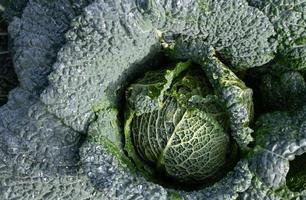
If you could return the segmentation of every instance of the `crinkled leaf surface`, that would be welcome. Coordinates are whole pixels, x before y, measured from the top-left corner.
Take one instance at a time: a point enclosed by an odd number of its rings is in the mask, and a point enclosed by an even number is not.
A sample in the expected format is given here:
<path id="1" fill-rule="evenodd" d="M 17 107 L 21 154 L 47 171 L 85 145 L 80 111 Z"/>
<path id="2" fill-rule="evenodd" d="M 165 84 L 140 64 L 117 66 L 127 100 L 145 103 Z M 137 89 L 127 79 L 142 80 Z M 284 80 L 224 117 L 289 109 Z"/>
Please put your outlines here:
<path id="1" fill-rule="evenodd" d="M 80 11 L 80 9 L 86 5 L 85 0 L 80 0 L 73 2 L 66 0 L 49 1 L 47 0 L 30 0 L 24 9 L 20 18 L 14 18 L 9 27 L 9 33 L 12 38 L 12 54 L 14 65 L 21 87 L 31 91 L 36 91 L 40 92 L 47 85 L 47 76 L 51 71 L 53 62 L 54 62 L 58 51 L 65 41 L 64 34 L 68 30 L 71 21 Z"/>
<path id="2" fill-rule="evenodd" d="M 247 2 L 243 0 L 207 0 L 205 1 L 198 1 L 198 13 L 192 11 L 186 21 L 195 25 L 190 27 L 191 33 L 186 31 L 178 34 L 179 35 L 170 46 L 172 54 L 176 57 L 182 59 L 190 58 L 199 63 L 201 63 L 203 59 L 209 55 L 208 48 L 211 47 L 215 48 L 219 55 L 225 60 L 231 64 L 231 69 L 238 70 L 244 70 L 251 67 L 260 66 L 271 60 L 274 56 L 276 45 L 274 37 L 275 33 L 273 26 L 265 15 L 258 10 L 248 6 Z"/>
<path id="3" fill-rule="evenodd" d="M 127 166 L 123 164 L 118 163 L 118 159 L 113 156 L 114 152 L 110 153 L 109 149 L 105 149 L 106 142 L 98 144 L 98 141 L 91 140 L 82 146 L 81 151 L 81 159 L 84 164 L 84 170 L 94 184 L 97 189 L 103 193 L 109 198 L 128 199 L 140 198 L 141 199 L 168 199 L 174 190 L 164 188 L 145 179 L 141 175 L 131 171 Z M 252 175 L 249 169 L 246 161 L 240 161 L 237 165 L 230 173 L 219 182 L 210 187 L 198 190 L 193 192 L 177 191 L 182 199 L 191 200 L 213 199 L 214 200 L 230 200 L 238 198 L 238 193 L 245 191 L 250 186 Z"/>
<path id="4" fill-rule="evenodd" d="M 29 177 L 19 176 L 10 177 L 4 181 L 2 181 L 0 198 L 3 199 L 27 199 L 44 200 L 46 199 L 51 200 L 66 199 L 70 200 L 74 199 L 87 200 L 99 200 L 108 198 L 101 193 L 96 191 L 92 186 L 88 179 L 83 175 L 76 175 L 72 176 L 66 175 L 60 176 L 33 176 Z"/>
<path id="5" fill-rule="evenodd" d="M 250 168 L 255 174 L 252 182 L 252 186 L 244 193 L 241 194 L 242 199 L 296 199 L 305 199 L 305 190 L 299 193 L 290 191 L 286 184 L 286 176 L 289 170 L 289 161 L 293 160 L 296 156 L 303 155 L 306 151 L 306 136 L 305 127 L 306 107 L 292 113 L 281 112 L 277 112 L 265 115 L 260 118 L 257 124 L 258 128 L 255 134 L 256 138 L 256 146 L 253 153 L 250 158 Z"/>
<path id="6" fill-rule="evenodd" d="M 77 12 L 78 6 L 86 6 L 75 2 L 73 6 L 70 1 L 40 1 L 30 0 L 24 10 L 21 18 L 15 18 L 10 25 L 10 32 L 13 38 L 13 55 L 14 65 L 22 88 L 19 88 L 10 94 L 9 102 L 0 108 L 1 120 L 0 126 L 1 132 L 1 145 L 2 162 L 7 169 L 12 170 L 16 173 L 26 174 L 49 173 L 51 174 L 61 172 L 73 172 L 77 170 L 78 160 L 77 154 L 79 146 L 80 134 L 65 125 L 58 118 L 46 111 L 46 106 L 41 103 L 37 95 L 40 90 L 36 88 L 35 81 L 37 81 L 38 85 L 43 86 L 46 82 L 47 71 L 51 69 L 51 60 L 55 58 L 56 54 L 56 47 L 53 46 L 55 42 L 63 42 L 64 38 L 64 31 L 63 24 L 68 27 L 69 21 Z M 52 26 L 47 22 L 52 20 Z"/>
<path id="7" fill-rule="evenodd" d="M 71 41 L 59 52 L 57 61 L 54 66 L 54 71 L 49 78 L 50 85 L 42 96 L 43 102 L 48 105 L 49 111 L 53 113 L 63 120 L 66 124 L 79 131 L 84 131 L 89 120 L 92 116 L 92 108 L 101 100 L 104 91 L 114 83 L 119 81 L 126 80 L 128 73 L 130 74 L 132 70 L 136 70 L 134 66 L 145 60 L 159 48 L 158 40 L 149 23 L 144 20 L 138 10 L 130 10 L 136 6 L 134 1 L 104 1 L 100 0 L 95 2 L 85 9 L 84 13 L 74 21 L 73 27 L 67 34 L 67 40 Z M 118 91 L 120 89 L 119 85 L 116 85 Z M 117 91 L 111 95 L 116 96 Z"/>
<path id="8" fill-rule="evenodd" d="M 262 0 L 248 0 L 250 4 L 258 8 L 264 12 L 270 19 L 274 26 L 277 33 L 278 47 L 278 53 L 279 55 L 277 59 L 294 69 L 301 69 L 305 68 L 306 64 L 306 30 L 305 32 L 306 24 L 306 2 L 303 0 L 268 0 L 270 1 Z"/>
<path id="9" fill-rule="evenodd" d="M 112 133 L 120 132 L 120 124 L 117 119 L 118 107 L 118 97 L 128 77 L 135 72 L 148 70 L 139 66 L 161 49 L 160 38 L 167 40 L 169 34 L 171 39 L 178 34 L 183 34 L 173 43 L 185 47 L 184 38 L 190 38 L 195 41 L 201 41 L 201 38 L 214 37 L 204 42 L 199 49 L 205 49 L 207 42 L 216 48 L 222 57 L 238 69 L 263 64 L 273 57 L 275 42 L 268 39 L 275 34 L 265 16 L 257 10 L 247 6 L 244 1 L 211 1 L 207 4 L 197 1 L 158 1 L 155 5 L 159 9 L 153 9 L 153 15 L 148 14 L 151 7 L 144 4 L 137 5 L 132 1 L 108 1 L 96 0 L 83 10 L 82 8 L 89 2 L 64 0 L 50 1 L 29 0 L 22 14 L 16 14 L 10 27 L 10 33 L 13 39 L 12 50 L 15 68 L 22 86 L 10 94 L 9 103 L 1 107 L 0 130 L 0 169 L 0 188 L 2 197 L 20 199 L 30 197 L 34 199 L 74 198 L 129 199 L 166 199 L 172 191 L 146 180 L 138 174 L 130 171 L 125 162 L 121 163 L 122 152 L 117 148 L 120 143 Z M 214 186 L 193 192 L 177 191 L 185 199 L 236 199 L 250 187 L 252 175 L 245 160 L 238 163 L 235 169 Z M 82 146 L 80 154 L 85 173 L 101 193 L 90 187 L 87 178 L 76 173 L 79 163 L 78 154 L 80 134 L 74 130 L 82 132 L 89 130 L 89 141 Z M 208 30 L 213 32 L 209 37 L 198 33 L 199 28 L 191 28 L 207 23 L 213 25 Z M 200 12 L 208 8 L 214 8 L 225 18 L 219 20 L 213 12 L 205 12 L 206 18 L 198 17 Z M 50 85 L 43 95 L 41 102 L 38 96 L 48 82 L 46 76 L 51 72 Z M 239 21 L 245 21 L 256 29 L 241 28 Z M 183 58 L 194 58 L 197 50 L 190 55 L 181 54 Z M 253 20 L 244 14 L 248 12 L 255 14 Z M 234 23 L 236 26 L 225 26 L 222 21 Z M 235 27 L 235 30 L 219 29 L 217 27 L 227 28 Z M 186 18 L 190 14 L 197 17 Z M 60 47 L 65 43 L 64 48 Z M 56 64 L 52 66 L 56 59 Z M 55 196 L 55 192 L 60 196 Z M 114 145 L 115 140 L 118 144 Z"/>
<path id="10" fill-rule="evenodd" d="M 206 73 L 209 79 L 215 90 L 218 97 L 223 104 L 226 109 L 229 116 L 230 123 L 230 127 L 232 131 L 232 135 L 238 144 L 241 148 L 245 148 L 253 139 L 251 133 L 254 131 L 249 127 L 253 119 L 254 107 L 253 109 L 252 89 L 248 88 L 234 73 L 217 58 L 213 55 L 211 55 L 202 67 Z"/>
<path id="11" fill-rule="evenodd" d="M 140 63 L 160 50 L 160 38 L 172 31 L 174 35 L 189 35 L 185 30 L 199 30 L 198 27 L 208 28 L 206 32 L 195 31 L 191 36 L 198 41 L 206 37 L 212 37 L 219 34 L 207 32 L 208 30 L 224 31 L 220 37 L 211 40 L 223 40 L 225 44 L 213 45 L 210 41 L 209 46 L 222 47 L 229 47 L 224 57 L 236 58 L 231 62 L 234 66 L 244 68 L 264 64 L 273 58 L 274 42 L 268 42 L 274 34 L 273 27 L 265 16 L 258 10 L 247 5 L 246 1 L 202 1 L 189 1 L 184 3 L 191 3 L 186 7 L 175 0 L 172 5 L 170 1 L 157 1 L 150 12 L 154 14 L 144 14 L 136 9 L 130 10 L 136 8 L 135 1 L 121 1 L 108 2 L 100 0 L 94 3 L 86 9 L 82 17 L 75 20 L 74 27 L 68 32 L 67 37 L 70 42 L 62 49 L 54 66 L 54 70 L 49 78 L 50 85 L 42 97 L 43 102 L 48 105 L 49 111 L 61 118 L 68 125 L 79 131 L 83 131 L 92 116 L 91 109 L 98 103 L 107 87 L 110 87 L 110 83 L 121 81 L 130 74 L 132 69 L 136 69 L 135 65 Z M 204 52 L 208 46 L 187 48 L 184 45 L 176 49 L 191 52 L 186 56 L 177 56 L 181 58 L 196 58 L 196 52 Z M 219 15 L 209 14 L 218 12 L 228 20 L 220 19 Z M 220 24 L 224 26 L 207 27 L 207 24 Z M 244 27 L 241 22 L 242 18 L 249 26 Z M 207 13 L 208 16 L 198 16 L 200 12 Z M 180 46 L 179 37 L 173 43 Z M 203 7 L 207 6 L 207 12 L 202 11 Z M 161 18 L 163 23 L 155 23 Z M 232 31 L 230 27 L 239 27 Z M 254 19 L 248 16 L 249 11 Z M 201 51 L 195 51 L 191 49 L 201 49 Z M 221 24 L 222 20 L 227 23 Z M 186 16 L 188 12 L 191 17 Z M 182 25 L 177 26 L 181 21 Z M 227 26 L 238 23 L 234 26 Z M 219 23 L 214 22 L 219 19 Z M 233 19 L 233 22 L 227 21 Z M 99 73 L 103 69 L 103 73 Z"/>
<path id="12" fill-rule="evenodd" d="M 1 146 L 0 151 L 0 163 L 1 169 L 0 178 L 0 187 L 2 198 L 23 198 L 25 194 L 37 199 L 47 198 L 52 199 L 55 194 L 51 194 L 47 197 L 38 195 L 34 190 L 49 193 L 54 191 L 43 186 L 48 179 L 56 181 L 58 175 L 72 175 L 76 173 L 79 167 L 78 151 L 80 144 L 80 134 L 65 125 L 57 118 L 48 112 L 45 105 L 40 102 L 37 88 L 33 86 L 32 81 L 40 79 L 44 82 L 46 82 L 47 73 L 43 74 L 38 73 L 38 69 L 47 71 L 51 69 L 51 64 L 50 57 L 56 57 L 56 50 L 47 45 L 57 40 L 62 42 L 64 37 L 64 31 L 59 33 L 59 29 L 64 28 L 59 24 L 69 24 L 69 21 L 76 12 L 72 11 L 77 4 L 71 5 L 69 1 L 29 1 L 20 18 L 15 18 L 10 26 L 10 32 L 13 37 L 13 57 L 17 73 L 21 82 L 22 88 L 18 88 L 10 93 L 8 103 L 0 108 L 0 142 Z M 55 15 L 56 11 L 61 7 L 62 11 L 60 15 Z M 34 70 L 36 73 L 22 73 L 28 70 Z M 19 181 L 24 181 L 23 186 L 19 185 Z M 52 28 L 47 22 L 53 22 Z M 65 180 L 63 184 L 70 187 Z M 53 187 L 58 187 L 55 183 Z M 52 188 L 52 182 L 49 187 Z M 32 187 L 33 191 L 29 188 Z"/>

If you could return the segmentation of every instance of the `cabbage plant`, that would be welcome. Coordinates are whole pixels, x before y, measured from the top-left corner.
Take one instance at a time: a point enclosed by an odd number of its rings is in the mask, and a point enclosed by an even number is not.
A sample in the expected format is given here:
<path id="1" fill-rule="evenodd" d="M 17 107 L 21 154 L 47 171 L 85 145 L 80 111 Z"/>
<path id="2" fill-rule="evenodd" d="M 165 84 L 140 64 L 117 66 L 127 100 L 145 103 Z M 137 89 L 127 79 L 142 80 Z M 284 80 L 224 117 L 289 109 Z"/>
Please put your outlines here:
<path id="1" fill-rule="evenodd" d="M 0 106 L 0 199 L 156 199 L 160 200 L 173 199 L 195 200 L 210 199 L 306 199 L 304 162 L 306 149 L 305 109 L 304 96 L 305 66 L 303 54 L 305 33 L 304 20 L 306 2 L 294 0 L 263 1 L 257 0 L 175 0 L 11 0 L 4 4 L 0 3 L 5 10 L 3 15 L 8 25 L 9 50 L 19 86 L 9 92 L 7 104 Z"/>

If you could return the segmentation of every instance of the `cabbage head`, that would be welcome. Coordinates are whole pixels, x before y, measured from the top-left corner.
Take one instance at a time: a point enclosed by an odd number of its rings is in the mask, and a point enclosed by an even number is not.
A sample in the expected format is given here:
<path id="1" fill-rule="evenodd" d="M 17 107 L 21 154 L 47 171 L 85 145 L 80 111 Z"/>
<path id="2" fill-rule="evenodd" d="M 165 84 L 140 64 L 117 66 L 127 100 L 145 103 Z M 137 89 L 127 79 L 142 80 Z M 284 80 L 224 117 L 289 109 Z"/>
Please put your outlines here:
<path id="1" fill-rule="evenodd" d="M 164 172 L 171 177 L 184 182 L 199 182 L 217 175 L 228 161 L 230 149 L 230 143 L 228 121 L 226 110 L 220 101 L 214 93 L 213 89 L 200 67 L 196 68 L 189 62 L 185 63 L 178 63 L 174 69 L 165 69 L 146 73 L 143 78 L 130 85 L 127 94 L 127 107 L 128 113 L 125 126 L 126 148 L 130 155 L 137 161 L 138 158 L 151 164 L 158 171 Z"/>

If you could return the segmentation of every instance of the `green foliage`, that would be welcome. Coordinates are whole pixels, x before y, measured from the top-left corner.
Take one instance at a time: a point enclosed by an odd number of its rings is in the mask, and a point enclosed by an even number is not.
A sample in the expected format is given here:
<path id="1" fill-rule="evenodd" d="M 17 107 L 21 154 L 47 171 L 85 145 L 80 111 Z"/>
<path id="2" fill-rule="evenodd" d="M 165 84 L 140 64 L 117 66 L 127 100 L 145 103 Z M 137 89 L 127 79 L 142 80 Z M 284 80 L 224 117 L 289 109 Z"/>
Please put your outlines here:
<path id="1" fill-rule="evenodd" d="M 305 106 L 293 112 L 276 112 L 266 114 L 260 117 L 256 124 L 255 140 L 256 142 L 255 147 L 250 156 L 250 168 L 255 174 L 252 186 L 241 196 L 245 198 L 250 197 L 254 199 L 287 199 L 304 198 L 305 193 L 303 193 L 303 178 L 305 162 L 305 155 L 302 155 L 300 160 L 299 156 L 304 152 L 306 144 L 306 130 L 305 128 L 306 110 Z"/>
<path id="2" fill-rule="evenodd" d="M 0 37 L 2 55 L 0 55 L 0 95 L 8 96 L 8 102 L 0 107 L 0 199 L 69 199 L 113 199 L 124 200 L 139 199 L 162 200 L 174 199 L 195 200 L 248 200 L 252 199 L 269 200 L 294 200 L 306 198 L 304 158 L 306 152 L 305 63 L 305 11 L 306 3 L 302 0 L 247 0 L 222 0 L 132 0 L 5 0 L 0 2 L 1 10 L 6 2 L 3 17 L 10 27 Z M 11 90 L 17 78 L 13 75 L 12 65 L 21 84 L 17 89 Z M 163 182 L 148 176 L 153 172 L 154 177 L 164 177 Z M 175 63 L 181 63 L 172 69 L 164 68 Z M 8 50 L 12 61 L 8 62 Z M 177 180 L 175 187 L 171 183 Z M 142 79 L 134 80 L 144 75 Z"/>
<path id="3" fill-rule="evenodd" d="M 275 32 L 272 25 L 267 17 L 258 10 L 251 7 L 243 0 L 198 0 L 199 10 L 188 13 L 188 17 L 193 19 L 186 19 L 186 24 L 191 27 L 187 30 L 184 30 L 175 37 L 173 42 L 169 41 L 170 49 L 171 54 L 180 59 L 191 59 L 200 64 L 209 54 L 208 48 L 213 47 L 216 51 L 221 59 L 230 64 L 229 66 L 232 70 L 241 71 L 257 66 L 261 66 L 274 58 L 277 44 L 275 40 Z"/>
<path id="4" fill-rule="evenodd" d="M 249 0 L 250 4 L 258 8 L 264 12 L 270 19 L 274 26 L 277 33 L 278 47 L 278 52 L 277 61 L 284 64 L 289 66 L 293 69 L 300 70 L 305 68 L 306 64 L 306 34 L 305 30 L 306 24 L 306 2 L 302 0 L 268 0 L 270 1 L 262 0 Z"/>
<path id="5" fill-rule="evenodd" d="M 253 100 L 252 96 L 253 94 L 252 89 L 249 88 L 226 66 L 214 55 L 214 51 L 212 51 L 206 65 L 201 66 L 206 73 L 219 99 L 223 104 L 227 111 L 229 118 L 229 125 L 232 131 L 232 135 L 238 144 L 244 150 L 248 144 L 253 140 L 251 133 L 254 131 L 249 127 L 252 122 L 254 113 Z"/>

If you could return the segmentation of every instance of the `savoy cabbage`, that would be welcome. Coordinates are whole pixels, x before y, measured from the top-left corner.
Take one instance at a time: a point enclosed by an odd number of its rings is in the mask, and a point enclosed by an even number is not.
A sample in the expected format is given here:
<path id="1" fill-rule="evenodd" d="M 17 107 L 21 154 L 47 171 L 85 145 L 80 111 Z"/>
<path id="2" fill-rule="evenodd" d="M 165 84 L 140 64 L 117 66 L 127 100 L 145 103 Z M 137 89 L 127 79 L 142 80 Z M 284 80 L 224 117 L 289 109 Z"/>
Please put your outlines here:
<path id="1" fill-rule="evenodd" d="M 1 56 L 0 91 L 9 99 L 0 108 L 0 199 L 178 199 L 191 200 L 220 199 L 306 199 L 306 174 L 305 169 L 306 136 L 305 29 L 306 3 L 300 0 L 133 0 L 12 0 L 0 2 L 2 14 L 8 24 L 8 34 L 1 36 L 1 45 L 8 42 L 9 55 Z"/>

